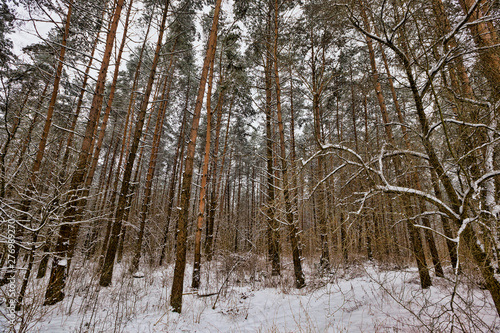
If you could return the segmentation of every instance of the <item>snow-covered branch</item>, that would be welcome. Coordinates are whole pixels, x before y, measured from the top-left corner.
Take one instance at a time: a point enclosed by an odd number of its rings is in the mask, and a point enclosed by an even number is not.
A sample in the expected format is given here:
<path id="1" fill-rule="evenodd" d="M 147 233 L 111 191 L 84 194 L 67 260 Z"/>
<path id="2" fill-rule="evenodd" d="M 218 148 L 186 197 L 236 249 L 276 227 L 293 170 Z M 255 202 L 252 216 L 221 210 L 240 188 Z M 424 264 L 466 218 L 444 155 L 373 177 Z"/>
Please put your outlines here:
<path id="1" fill-rule="evenodd" d="M 390 185 L 386 184 L 387 185 L 377 185 L 375 189 L 388 193 L 393 193 L 410 195 L 420 197 L 441 209 L 442 212 L 447 214 L 448 217 L 455 220 L 460 220 L 460 216 L 456 213 L 446 204 L 442 201 L 431 195 L 423 191 L 413 189 L 404 187 Z"/>

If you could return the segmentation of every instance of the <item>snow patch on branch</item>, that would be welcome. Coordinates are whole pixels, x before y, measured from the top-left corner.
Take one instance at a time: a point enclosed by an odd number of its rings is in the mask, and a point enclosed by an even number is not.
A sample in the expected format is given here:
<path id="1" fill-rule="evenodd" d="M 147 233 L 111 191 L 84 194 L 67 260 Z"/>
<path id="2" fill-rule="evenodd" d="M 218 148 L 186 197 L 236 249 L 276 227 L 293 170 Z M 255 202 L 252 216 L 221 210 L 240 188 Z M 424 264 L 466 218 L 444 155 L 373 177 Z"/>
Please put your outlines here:
<path id="1" fill-rule="evenodd" d="M 388 184 L 382 186 L 377 184 L 376 189 L 380 190 L 384 192 L 397 193 L 412 195 L 424 198 L 427 201 L 437 206 L 443 210 L 451 219 L 459 220 L 460 216 L 454 212 L 451 208 L 442 201 L 433 196 L 430 195 L 422 191 L 404 187 L 390 185 Z"/>

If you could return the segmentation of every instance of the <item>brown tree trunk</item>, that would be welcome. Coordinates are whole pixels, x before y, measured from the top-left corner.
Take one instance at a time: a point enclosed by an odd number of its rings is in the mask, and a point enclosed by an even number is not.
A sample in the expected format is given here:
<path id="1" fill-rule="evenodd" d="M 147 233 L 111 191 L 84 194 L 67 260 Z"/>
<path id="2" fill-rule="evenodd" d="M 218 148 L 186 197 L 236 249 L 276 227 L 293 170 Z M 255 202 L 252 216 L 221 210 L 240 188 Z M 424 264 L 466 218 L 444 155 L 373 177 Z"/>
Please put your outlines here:
<path id="1" fill-rule="evenodd" d="M 493 101 L 497 101 L 500 97 L 500 53 L 498 50 L 498 46 L 499 40 L 495 30 L 491 24 L 491 22 L 483 21 L 484 15 L 481 6 L 489 3 L 485 0 L 481 0 L 471 16 L 470 20 L 478 23 L 467 25 L 476 45 L 481 50 L 479 51 L 480 69 L 490 85 L 492 97 Z M 460 0 L 459 2 L 465 14 L 475 5 L 476 1 L 472 0 Z"/>
<path id="2" fill-rule="evenodd" d="M 345 213 L 341 211 L 340 216 L 340 233 L 341 239 L 342 255 L 344 263 L 345 264 L 347 264 L 349 251 L 348 250 L 348 244 L 346 228 L 346 224 Z"/>
<path id="3" fill-rule="evenodd" d="M 90 235 L 88 252 L 87 259 L 94 255 L 97 249 L 97 239 L 100 226 L 103 217 L 109 214 L 107 212 L 109 193 L 113 190 L 111 189 L 113 176 L 117 173 L 119 173 L 119 169 L 117 168 L 115 173 L 115 166 L 117 152 L 120 145 L 120 139 L 117 139 L 117 142 L 113 145 L 115 146 L 113 152 L 106 182 L 106 187 L 103 194 L 99 209 L 101 215 L 98 223 L 93 224 L 93 228 Z M 102 258 L 98 258 L 98 262 L 100 262 Z"/>
<path id="4" fill-rule="evenodd" d="M 316 170 L 317 176 L 320 182 L 317 190 L 318 194 L 318 199 L 315 205 L 316 214 L 320 241 L 320 249 L 321 253 L 320 257 L 319 266 L 321 270 L 328 270 L 330 266 L 330 259 L 328 233 L 327 221 L 328 217 L 327 208 L 327 193 L 326 182 L 323 181 L 325 173 L 325 166 L 326 160 L 321 154 L 318 158 L 317 172 Z M 315 140 L 319 148 L 324 144 L 324 138 L 322 124 L 322 112 L 320 104 L 320 98 L 323 90 L 317 73 L 316 54 L 314 44 L 312 27 L 311 29 L 311 79 L 312 107 L 314 122 L 314 132 Z M 357 146 L 357 133 L 354 127 L 355 141 Z M 354 113 L 354 101 L 352 108 Z"/>
<path id="5" fill-rule="evenodd" d="M 202 106 L 209 67 L 211 62 L 214 57 L 217 44 L 217 29 L 221 4 L 221 0 L 217 0 L 215 6 L 214 15 L 203 66 L 200 81 L 192 122 L 190 138 L 187 148 L 184 173 L 182 183 L 179 218 L 178 223 L 178 228 L 176 252 L 176 260 L 170 300 L 170 304 L 175 312 L 181 313 L 182 307 L 182 299 L 184 275 L 186 260 L 187 227 L 189 211 L 189 204 L 191 192 L 191 185 L 193 172 L 195 148 L 198 131 L 201 110 Z"/>
<path id="6" fill-rule="evenodd" d="M 272 27 L 272 7 L 269 8 L 266 30 L 268 38 L 266 42 L 266 55 L 264 67 L 265 75 L 265 88 L 266 98 L 265 102 L 266 124 L 266 152 L 267 174 L 267 199 L 266 203 L 267 227 L 268 253 L 271 264 L 271 273 L 273 277 L 281 274 L 280 255 L 280 238 L 279 225 L 275 215 L 276 215 L 275 189 L 273 147 L 274 139 L 272 122 L 273 120 L 271 106 L 272 108 L 272 51 L 271 46 L 273 42 L 271 39 Z"/>
<path id="7" fill-rule="evenodd" d="M 163 131 L 164 120 L 170 93 L 170 90 L 173 79 L 172 75 L 170 75 L 175 57 L 172 54 L 167 70 L 167 74 L 165 78 L 165 84 L 164 86 L 154 132 L 153 137 L 152 147 L 146 180 L 143 201 L 140 214 L 140 230 L 130 271 L 133 273 L 138 270 L 141 256 L 141 252 L 144 233 L 148 211 L 149 211 L 152 192 L 153 179 L 156 169 L 158 152 Z M 171 53 L 175 52 L 175 41 Z"/>
<path id="8" fill-rule="evenodd" d="M 101 148 L 103 143 L 110 114 L 113 103 L 118 77 L 122 55 L 127 39 L 128 26 L 132 7 L 133 1 L 130 1 L 126 16 L 123 34 L 123 36 L 118 53 L 109 94 L 107 104 L 99 131 L 98 139 L 95 145 L 94 151 L 92 155 L 90 153 L 88 157 L 92 162 L 86 176 L 85 185 L 82 194 L 84 198 L 89 195 L 90 189 L 97 166 L 99 160 Z M 74 253 L 74 249 L 76 245 L 78 234 L 79 234 L 80 224 L 77 224 L 72 227 L 69 243 L 68 256 L 68 268 Z M 86 205 L 82 201 L 81 206 Z M 114 135 L 114 128 L 113 130 L 112 138 Z"/>
<path id="9" fill-rule="evenodd" d="M 464 60 L 462 55 L 458 55 L 453 61 L 450 73 L 452 77 L 452 85 L 456 93 L 461 94 L 468 98 L 473 98 L 474 94 L 471 86 L 469 77 L 464 64 Z M 451 25 L 448 19 L 442 0 L 432 0 L 432 5 L 439 33 L 443 36 L 451 32 Z M 447 52 L 450 48 L 454 48 L 458 46 L 455 36 L 454 35 L 444 46 L 444 51 Z"/>
<path id="10" fill-rule="evenodd" d="M 162 246 L 159 263 L 159 266 L 162 266 L 165 258 L 165 254 L 167 246 L 168 238 L 168 234 L 172 212 L 173 206 L 175 199 L 175 192 L 177 181 L 177 167 L 182 164 L 182 158 L 180 153 L 184 146 L 185 138 L 185 130 L 187 119 L 188 109 L 188 104 L 190 88 L 190 76 L 188 79 L 185 104 L 183 111 L 183 116 L 176 150 L 170 183 L 166 201 L 167 203 L 165 211 L 165 219 L 166 223 L 163 237 L 162 242 Z"/>
<path id="11" fill-rule="evenodd" d="M 458 130 L 461 144 L 455 148 L 465 157 L 457 163 L 465 169 L 469 169 L 472 177 L 475 181 L 480 176 L 481 172 L 478 160 L 480 156 L 479 152 L 475 149 L 485 137 L 481 134 L 476 132 L 461 125 Z M 451 82 L 451 88 L 457 96 L 462 96 L 469 99 L 475 99 L 468 74 L 464 64 L 464 60 L 462 55 L 458 55 L 449 65 L 449 71 Z M 458 119 L 467 122 L 478 122 L 480 117 L 478 112 L 479 108 L 463 103 L 459 100 L 455 99 L 452 108 Z M 451 26 L 441 0 L 433 0 L 432 4 L 438 27 L 438 31 L 441 36 L 445 36 L 451 32 Z M 454 35 L 443 46 L 444 53 L 458 47 L 458 45 Z M 445 82 L 445 77 L 443 74 L 443 79 Z M 437 100 L 437 96 L 434 96 Z"/>
<path id="12" fill-rule="evenodd" d="M 295 166 L 297 160 L 296 155 L 295 132 L 295 120 L 294 99 L 293 80 L 292 69 L 290 66 L 290 136 L 291 146 L 290 148 L 291 164 Z M 292 177 L 291 183 L 294 190 L 290 191 L 292 198 L 292 205 L 293 203 L 292 211 L 294 223 L 298 230 L 298 216 L 297 211 L 299 207 L 298 196 L 298 192 L 297 190 L 298 186 L 297 177 L 298 171 L 296 167 L 291 171 L 295 173 Z M 296 232 L 296 236 L 298 256 L 302 261 L 302 253 L 303 245 L 301 241 L 300 233 Z M 254 202 L 254 186 L 252 185 L 252 203 Z M 252 178 L 252 184 L 254 184 L 255 175 Z M 254 216 L 252 208 L 252 216 Z M 253 169 L 254 174 L 256 169 Z"/>
<path id="13" fill-rule="evenodd" d="M 136 90 L 138 85 L 140 72 L 143 59 L 143 55 L 145 50 L 152 22 L 152 16 L 148 23 L 141 50 L 139 54 L 138 63 L 134 74 L 134 78 L 128 104 L 127 113 L 124 126 L 124 132 L 122 137 L 120 154 L 114 183 L 111 197 L 109 201 L 110 209 L 114 215 L 116 204 L 116 198 L 118 194 L 118 186 L 120 182 L 121 171 L 124 158 L 128 153 L 131 134 L 131 128 L 129 132 L 129 125 L 132 126 L 134 116 L 133 115 L 135 103 Z M 105 235 L 101 249 L 101 254 L 99 266 L 100 268 L 102 266 L 107 249 L 112 226 L 112 217 L 110 216 L 106 225 L 106 230 Z"/>
<path id="14" fill-rule="evenodd" d="M 118 245 L 118 241 L 120 234 L 126 207 L 127 197 L 129 193 L 130 182 L 134 163 L 137 151 L 142 134 L 148 104 L 156 74 L 156 70 L 159 58 L 165 27 L 170 0 L 166 0 L 161 21 L 155 53 L 146 88 L 140 108 L 136 125 L 132 144 L 130 148 L 129 154 L 124 172 L 122 184 L 114 221 L 111 231 L 109 242 L 107 249 L 99 282 L 101 286 L 106 287 L 111 284 L 115 258 Z"/>
<path id="15" fill-rule="evenodd" d="M 201 185 L 199 197 L 199 202 L 194 245 L 194 259 L 192 281 L 192 289 L 198 289 L 200 285 L 201 275 L 201 245 L 202 229 L 205 210 L 206 196 L 206 189 L 208 181 L 208 169 L 210 157 L 211 135 L 212 111 L 211 105 L 212 91 L 212 86 L 213 82 L 215 57 L 212 57 L 210 65 L 209 74 L 206 103 L 207 115 L 206 121 L 207 121 L 206 129 L 205 150 L 202 173 Z"/>
<path id="16" fill-rule="evenodd" d="M 94 133 L 98 122 L 102 104 L 106 78 L 119 20 L 124 0 L 117 0 L 115 10 L 112 18 L 112 22 L 106 40 L 106 44 L 91 106 L 88 116 L 88 120 L 82 145 L 78 159 L 77 168 L 71 179 L 70 190 L 72 192 L 70 201 L 78 201 L 71 204 L 64 213 L 63 222 L 59 230 L 59 235 L 55 250 L 56 254 L 52 267 L 49 283 L 45 295 L 45 300 L 44 305 L 52 305 L 64 299 L 63 291 L 65 284 L 67 262 L 66 257 L 69 247 L 69 240 L 71 233 L 71 224 L 66 224 L 73 221 L 74 217 L 78 215 L 78 206 L 83 204 L 80 196 L 81 192 L 80 187 L 84 184 L 88 158 L 94 137 Z"/>
<path id="17" fill-rule="evenodd" d="M 368 47 L 374 87 L 379 105 L 385 129 L 387 140 L 393 148 L 397 147 L 392 130 L 379 78 L 372 41 L 367 35 L 365 37 Z M 422 288 L 429 288 L 432 284 L 431 279 L 426 265 L 426 261 L 419 230 L 408 220 L 408 225 L 410 240 L 412 244 L 412 249 L 416 259 Z M 408 219 L 413 216 L 413 210 L 410 204 L 409 196 L 404 196 L 403 201 L 404 209 Z M 401 160 L 397 156 L 392 159 L 396 172 L 396 176 L 402 176 L 402 171 Z M 363 3 L 361 3 L 361 14 L 363 18 L 366 29 L 370 32 L 370 27 Z M 398 180 L 398 185 L 403 186 L 405 185 L 402 180 Z M 434 240 L 431 234 L 430 239 L 435 247 Z M 436 267 L 440 268 L 439 257 L 437 261 L 439 265 Z M 437 255 L 437 250 L 435 254 Z"/>
<path id="18" fill-rule="evenodd" d="M 219 187 L 218 174 L 218 160 L 220 137 L 222 122 L 222 117 L 223 91 L 220 92 L 216 108 L 217 112 L 217 116 L 215 132 L 215 137 L 213 153 L 210 169 L 210 176 L 212 184 L 210 191 L 208 206 L 208 215 L 206 219 L 205 241 L 204 250 L 207 261 L 211 261 L 212 257 L 211 252 L 211 245 L 213 236 L 213 232 L 215 212 L 218 204 L 218 192 Z M 230 108 L 232 108 L 232 100 L 231 102 Z"/>
<path id="19" fill-rule="evenodd" d="M 145 155 L 146 144 L 142 144 L 140 150 L 138 159 L 133 172 L 131 179 L 127 197 L 125 203 L 125 207 L 122 220 L 122 224 L 128 222 L 130 214 L 134 205 L 140 200 L 139 196 L 140 188 L 140 181 L 143 170 L 143 158 Z M 118 244 L 116 252 L 116 263 L 122 262 L 125 240 L 129 227 L 124 226 L 121 230 L 118 240 Z M 153 111 L 149 113 L 145 128 L 143 131 L 141 142 L 145 143 L 147 139 L 150 129 L 151 121 L 155 112 Z M 162 85 L 158 83 L 154 94 L 153 101 L 157 101 L 157 98 Z M 166 77 L 160 80 L 167 84 L 167 75 Z"/>
<path id="20" fill-rule="evenodd" d="M 222 116 L 223 110 L 222 108 L 224 100 L 225 90 L 223 87 L 224 73 L 222 66 L 222 56 L 223 48 L 221 48 L 221 54 L 219 62 L 219 78 L 218 85 L 220 93 L 219 93 L 215 110 L 217 116 L 215 130 L 215 134 L 214 147 L 210 166 L 209 175 L 212 185 L 209 189 L 211 194 L 208 197 L 207 213 L 206 222 L 205 237 L 204 250 L 207 262 L 212 260 L 212 253 L 211 249 L 213 237 L 215 212 L 218 204 L 218 196 L 219 184 L 217 174 L 218 176 L 218 159 L 220 139 L 220 135 L 222 123 Z M 231 100 L 229 114 L 231 113 L 233 98 Z"/>
<path id="21" fill-rule="evenodd" d="M 52 123 L 52 119 L 57 99 L 62 72 L 65 58 L 67 39 L 69 35 L 72 10 L 72 1 L 70 1 L 68 7 L 64 31 L 61 44 L 61 48 L 58 60 L 57 68 L 55 74 L 53 89 L 47 112 L 46 118 L 37 153 L 31 171 L 30 179 L 27 185 L 22 198 L 20 211 L 23 212 L 19 219 L 21 225 L 23 225 L 28 219 L 28 212 L 29 212 L 35 189 L 35 184 L 39 183 L 38 175 L 40 170 L 42 160 L 44 156 L 46 146 L 49 133 Z M 0 283 L 2 286 L 7 280 L 15 278 L 15 265 L 16 265 L 20 250 L 19 244 L 21 240 L 24 231 L 22 227 L 18 225 L 15 231 L 15 236 L 14 253 L 12 254 L 14 263 L 14 268 L 8 271 Z"/>
<path id="22" fill-rule="evenodd" d="M 61 168 L 60 172 L 58 176 L 58 181 L 61 186 L 64 183 L 68 170 L 67 166 L 72 149 L 74 135 L 79 116 L 82 106 L 84 98 L 85 93 L 87 89 L 87 82 L 89 77 L 89 73 L 93 63 L 95 51 L 97 47 L 99 40 L 101 26 L 99 26 L 98 31 L 93 44 L 88 63 L 85 70 L 82 84 L 78 98 L 75 112 L 73 116 L 72 122 L 70 126 L 66 143 L 65 153 L 61 162 Z M 101 15 L 101 23 L 103 18 Z M 104 10 L 103 13 L 104 16 Z"/>
<path id="23" fill-rule="evenodd" d="M 280 146 L 280 153 L 283 181 L 283 190 L 285 205 L 285 211 L 288 227 L 289 225 L 289 236 L 291 244 L 295 278 L 295 282 L 296 288 L 301 288 L 305 286 L 305 280 L 302 268 L 300 254 L 300 247 L 298 237 L 298 229 L 293 217 L 292 204 L 292 199 L 290 196 L 289 185 L 290 187 L 287 163 L 283 120 L 281 106 L 281 90 L 278 63 L 278 38 L 279 34 L 278 27 L 278 19 L 279 7 L 278 0 L 275 0 L 274 7 L 275 14 L 274 19 L 274 37 L 275 35 L 273 52 L 274 58 L 274 67 L 275 85 L 277 112 Z"/>
<path id="24" fill-rule="evenodd" d="M 214 231 L 216 212 L 218 211 L 219 203 L 219 197 L 224 171 L 225 159 L 228 146 L 232 110 L 234 98 L 232 98 L 229 107 L 225 135 L 220 172 L 218 172 L 217 163 L 217 158 L 219 142 L 218 142 L 220 130 L 220 122 L 222 114 L 222 99 L 219 107 L 216 134 L 214 153 L 213 166 L 212 183 L 213 185 L 210 200 L 207 224 L 207 228 L 205 248 L 206 260 L 211 261 L 213 257 Z M 221 175 L 220 180 L 217 174 Z"/>

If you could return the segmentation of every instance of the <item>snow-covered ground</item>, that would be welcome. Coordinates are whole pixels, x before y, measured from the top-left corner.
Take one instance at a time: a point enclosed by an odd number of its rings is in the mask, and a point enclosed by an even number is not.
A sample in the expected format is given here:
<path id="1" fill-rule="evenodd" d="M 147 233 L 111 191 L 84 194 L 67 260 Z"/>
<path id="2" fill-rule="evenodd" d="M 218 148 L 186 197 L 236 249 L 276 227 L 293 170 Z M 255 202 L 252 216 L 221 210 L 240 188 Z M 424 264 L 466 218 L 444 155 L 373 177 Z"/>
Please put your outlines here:
<path id="1" fill-rule="evenodd" d="M 219 263 L 208 284 L 206 275 L 203 284 L 211 286 L 199 292 L 201 296 L 191 293 L 189 287 L 191 270 L 187 270 L 182 315 L 169 311 L 168 304 L 173 266 L 146 273 L 143 278 L 129 277 L 120 265 L 112 287 L 99 290 L 88 266 L 75 270 L 68 288 L 68 294 L 62 303 L 48 307 L 40 306 L 45 281 L 39 281 L 38 292 L 32 292 L 31 306 L 27 306 L 23 314 L 26 321 L 26 332 L 49 332 L 53 333 L 88 332 L 308 332 L 500 332 L 500 321 L 487 291 L 479 288 L 462 276 L 459 284 L 454 284 L 455 277 L 449 273 L 450 279 L 434 278 L 432 287 L 424 291 L 420 290 L 417 269 L 391 270 L 381 269 L 373 263 L 336 269 L 329 276 L 320 276 L 309 271 L 307 287 L 300 290 L 294 290 L 290 272 L 286 271 L 283 278 L 272 278 L 254 269 L 250 275 L 248 271 L 229 270 L 227 264 Z M 230 278 L 226 284 L 222 285 L 229 272 Z M 220 291 L 220 295 L 206 295 Z"/>

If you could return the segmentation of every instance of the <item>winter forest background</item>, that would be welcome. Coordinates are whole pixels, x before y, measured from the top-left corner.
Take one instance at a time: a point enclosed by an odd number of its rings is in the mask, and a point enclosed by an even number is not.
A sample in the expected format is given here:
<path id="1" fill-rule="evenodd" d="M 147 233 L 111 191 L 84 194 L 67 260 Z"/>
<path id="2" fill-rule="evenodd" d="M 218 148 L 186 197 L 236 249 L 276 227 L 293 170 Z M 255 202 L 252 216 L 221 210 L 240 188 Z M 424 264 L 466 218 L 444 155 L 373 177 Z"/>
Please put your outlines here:
<path id="1" fill-rule="evenodd" d="M 250 0 L 88 0 L 0 0 L 0 331 L 10 332 L 444 332 L 495 332 L 500 330 L 500 4 L 494 0 Z"/>

